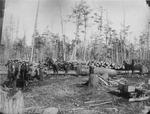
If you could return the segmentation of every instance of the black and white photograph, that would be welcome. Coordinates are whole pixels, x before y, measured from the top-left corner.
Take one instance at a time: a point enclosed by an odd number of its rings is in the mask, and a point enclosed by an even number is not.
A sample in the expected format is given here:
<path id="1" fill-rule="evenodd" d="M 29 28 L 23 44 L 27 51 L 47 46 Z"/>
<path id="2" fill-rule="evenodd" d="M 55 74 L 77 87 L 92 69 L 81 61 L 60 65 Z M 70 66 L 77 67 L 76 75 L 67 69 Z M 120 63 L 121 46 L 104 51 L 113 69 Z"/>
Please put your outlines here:
<path id="1" fill-rule="evenodd" d="M 150 114 L 150 0 L 0 0 L 0 114 Z"/>

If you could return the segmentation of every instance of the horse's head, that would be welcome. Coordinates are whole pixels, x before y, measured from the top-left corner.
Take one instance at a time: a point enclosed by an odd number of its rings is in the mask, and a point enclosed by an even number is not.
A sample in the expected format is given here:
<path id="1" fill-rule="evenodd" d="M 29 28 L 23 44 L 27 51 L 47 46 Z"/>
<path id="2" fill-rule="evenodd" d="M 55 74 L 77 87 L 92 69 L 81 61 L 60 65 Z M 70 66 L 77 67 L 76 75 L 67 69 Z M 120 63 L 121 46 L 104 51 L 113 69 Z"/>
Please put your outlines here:
<path id="1" fill-rule="evenodd" d="M 123 62 L 123 65 L 127 64 L 126 63 L 125 59 Z"/>
<path id="2" fill-rule="evenodd" d="M 12 73 L 13 75 L 15 71 L 15 64 L 12 62 L 11 61 L 8 65 L 8 72 Z"/>
<path id="3" fill-rule="evenodd" d="M 135 62 L 132 58 L 132 65 L 136 64 L 135 63 Z"/>

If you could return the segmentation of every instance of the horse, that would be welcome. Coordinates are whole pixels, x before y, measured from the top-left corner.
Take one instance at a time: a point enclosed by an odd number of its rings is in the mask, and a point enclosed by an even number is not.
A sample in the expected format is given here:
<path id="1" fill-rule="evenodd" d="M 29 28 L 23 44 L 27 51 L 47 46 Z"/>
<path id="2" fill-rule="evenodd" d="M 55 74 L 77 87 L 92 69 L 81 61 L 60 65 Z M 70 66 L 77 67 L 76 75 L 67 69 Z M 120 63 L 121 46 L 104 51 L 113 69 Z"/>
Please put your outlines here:
<path id="1" fill-rule="evenodd" d="M 143 71 L 142 72 L 142 67 L 144 67 L 140 64 L 135 64 L 134 60 L 133 59 L 131 64 L 126 63 L 126 61 L 123 61 L 123 65 L 124 65 L 126 71 L 132 70 L 130 71 L 132 71 L 132 75 L 136 69 L 137 70 L 140 72 L 141 75 Z"/>
<path id="2" fill-rule="evenodd" d="M 64 73 L 68 73 L 69 67 L 70 69 L 70 64 L 69 63 L 65 61 L 60 61 L 62 62 L 57 61 L 56 63 L 58 67 L 59 70 L 62 70 L 66 72 Z"/>
<path id="3" fill-rule="evenodd" d="M 58 68 L 57 63 L 56 65 L 52 58 L 48 58 L 47 56 L 45 63 L 46 61 L 45 65 L 46 64 L 50 70 L 50 66 L 51 68 L 52 66 L 53 72 L 58 74 Z"/>
<path id="4" fill-rule="evenodd" d="M 19 79 L 21 80 L 22 84 L 22 89 L 23 89 L 27 86 L 29 81 L 29 77 L 28 73 L 29 71 L 29 67 L 28 63 L 24 62 L 20 64 L 20 72 Z"/>
<path id="5" fill-rule="evenodd" d="M 13 63 L 10 59 L 5 65 L 6 66 L 8 70 L 7 69 L 8 75 L 7 74 L 8 83 L 9 81 L 11 85 L 13 81 L 13 74 L 14 70 Z"/>
<path id="6" fill-rule="evenodd" d="M 15 90 L 17 85 L 16 86 L 17 82 L 17 80 L 19 73 L 19 62 L 16 60 L 12 61 L 14 60 L 9 60 L 5 66 L 8 68 L 8 74 L 7 79 L 8 77 L 8 82 L 9 82 L 11 86 L 12 84 L 12 86 Z"/>
<path id="7" fill-rule="evenodd" d="M 125 61 L 123 61 L 123 63 L 125 71 L 127 71 L 132 70 L 132 74 L 133 72 L 133 67 L 134 65 L 133 64 L 135 63 L 129 64 Z"/>
<path id="8" fill-rule="evenodd" d="M 143 72 L 143 65 L 139 64 L 135 64 L 134 66 L 134 70 L 138 70 L 142 76 Z"/>

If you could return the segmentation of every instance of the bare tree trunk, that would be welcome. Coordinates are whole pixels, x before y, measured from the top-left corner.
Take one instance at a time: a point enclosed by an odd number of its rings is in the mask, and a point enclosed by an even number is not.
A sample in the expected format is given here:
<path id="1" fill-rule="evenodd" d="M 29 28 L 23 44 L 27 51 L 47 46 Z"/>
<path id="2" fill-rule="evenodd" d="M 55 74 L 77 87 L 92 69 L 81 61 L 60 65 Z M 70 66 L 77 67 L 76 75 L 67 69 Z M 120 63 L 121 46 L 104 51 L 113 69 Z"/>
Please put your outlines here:
<path id="1" fill-rule="evenodd" d="M 85 27 L 84 25 L 85 30 L 84 33 L 85 31 L 84 40 L 84 44 L 85 42 L 84 47 L 84 55 L 83 60 L 85 61 L 86 60 L 85 56 L 86 58 L 86 30 L 87 26 L 86 23 L 87 25 L 86 20 L 85 14 L 84 17 Z"/>
<path id="2" fill-rule="evenodd" d="M 117 44 L 116 47 L 116 61 L 118 65 L 119 62 L 119 58 L 118 47 L 118 43 L 115 44 Z"/>
<path id="3" fill-rule="evenodd" d="M 75 44 L 71 58 L 71 60 L 76 60 L 77 58 L 76 59 L 77 47 L 77 42 L 79 34 L 79 16 L 77 16 L 76 19 L 76 31 L 75 40 Z"/>
<path id="4" fill-rule="evenodd" d="M 32 45 L 31 58 L 30 60 L 33 61 L 34 55 L 34 45 L 35 41 L 34 43 L 35 39 L 35 36 L 37 36 L 37 23 L 38 19 L 39 7 L 39 0 L 38 0 L 36 12 L 35 21 L 34 28 L 34 32 L 32 40 Z"/>

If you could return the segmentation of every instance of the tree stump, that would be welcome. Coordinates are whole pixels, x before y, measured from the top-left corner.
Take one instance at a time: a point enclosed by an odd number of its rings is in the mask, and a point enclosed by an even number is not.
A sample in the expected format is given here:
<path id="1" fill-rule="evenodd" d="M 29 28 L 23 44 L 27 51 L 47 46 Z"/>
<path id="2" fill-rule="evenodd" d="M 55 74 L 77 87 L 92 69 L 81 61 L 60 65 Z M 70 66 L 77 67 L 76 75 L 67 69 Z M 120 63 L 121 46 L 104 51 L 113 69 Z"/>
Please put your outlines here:
<path id="1" fill-rule="evenodd" d="M 88 84 L 89 87 L 95 88 L 99 87 L 99 77 L 95 74 L 90 74 Z"/>
<path id="2" fill-rule="evenodd" d="M 110 74 L 116 75 L 115 74 L 117 73 L 115 71 L 111 71 L 106 69 L 96 68 L 92 66 L 90 66 L 89 69 L 89 78 L 88 82 L 87 82 L 89 87 L 97 88 L 98 87 L 101 85 L 110 85 L 108 84 L 109 78 L 108 72 Z"/>
<path id="3" fill-rule="evenodd" d="M 18 91 L 15 95 L 11 96 L 9 96 L 8 92 L 3 91 L 0 87 L 0 112 L 3 112 L 5 114 L 23 114 L 24 105 L 23 94 L 22 95 L 21 91 Z"/>
<path id="4" fill-rule="evenodd" d="M 91 74 L 89 77 L 88 83 L 89 87 L 91 87 L 96 88 L 104 85 L 108 86 L 109 85 L 108 80 L 109 82 L 109 78 L 108 74 L 99 75 L 95 74 Z"/>

